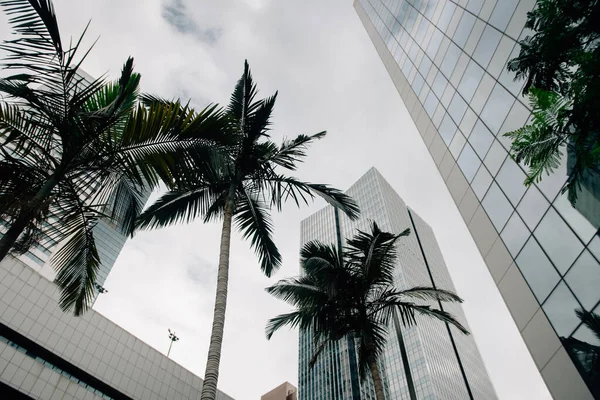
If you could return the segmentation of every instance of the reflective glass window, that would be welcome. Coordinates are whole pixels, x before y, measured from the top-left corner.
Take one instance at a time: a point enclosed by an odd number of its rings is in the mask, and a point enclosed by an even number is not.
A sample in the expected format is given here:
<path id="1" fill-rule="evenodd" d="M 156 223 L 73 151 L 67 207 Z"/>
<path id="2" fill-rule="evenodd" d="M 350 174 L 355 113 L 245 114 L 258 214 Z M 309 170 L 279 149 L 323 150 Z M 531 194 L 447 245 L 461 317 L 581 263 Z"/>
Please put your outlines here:
<path id="1" fill-rule="evenodd" d="M 446 77 L 450 78 L 455 67 L 461 54 L 462 50 L 453 43 L 451 43 L 448 48 L 440 67 L 440 70 L 444 73 Z"/>
<path id="2" fill-rule="evenodd" d="M 462 17 L 455 32 L 453 36 L 453 40 L 461 49 L 465 45 L 470 34 L 476 19 L 472 14 L 465 12 Z"/>
<path id="3" fill-rule="evenodd" d="M 554 209 L 551 207 L 534 232 L 535 235 L 539 242 L 561 274 L 565 273 L 583 249 L 583 245 Z"/>
<path id="4" fill-rule="evenodd" d="M 484 125 L 481 120 L 478 120 L 470 135 L 468 139 L 472 146 L 479 156 L 483 159 L 488 151 L 494 140 L 494 137 Z"/>
<path id="5" fill-rule="evenodd" d="M 567 178 L 567 163 L 566 157 L 563 157 L 560 162 L 560 165 L 549 175 L 544 175 L 542 180 L 537 184 L 539 188 L 546 197 L 552 202 L 558 194 L 565 183 Z"/>
<path id="6" fill-rule="evenodd" d="M 424 103 L 424 108 L 429 116 L 432 118 L 439 103 L 438 99 L 437 98 L 434 94 L 433 92 L 430 92 L 426 99 Z"/>
<path id="7" fill-rule="evenodd" d="M 495 29 L 488 25 L 487 24 L 473 54 L 473 59 L 477 61 L 481 65 L 485 68 L 487 67 L 500 41 L 502 35 L 499 31 Z"/>
<path id="8" fill-rule="evenodd" d="M 497 140 L 495 140 L 487 154 L 484 161 L 491 174 L 496 175 L 504 161 L 507 157 L 508 153 Z"/>
<path id="9" fill-rule="evenodd" d="M 419 67 L 419 71 L 423 77 L 427 77 L 428 74 L 432 65 L 432 61 L 427 57 L 423 57 Z"/>
<path id="10" fill-rule="evenodd" d="M 440 46 L 440 44 L 444 36 L 438 29 L 436 29 L 433 34 L 428 46 L 427 47 L 426 52 L 428 56 L 432 59 L 436 57 L 435 56 Z"/>
<path id="11" fill-rule="evenodd" d="M 550 296 L 543 305 L 544 310 L 559 336 L 564 337 L 569 337 L 573 332 L 579 323 L 579 320 L 575 313 L 576 309 L 580 308 L 579 304 L 564 282 L 561 282 L 551 294 Z"/>
<path id="12" fill-rule="evenodd" d="M 459 155 L 462 150 L 465 143 L 466 143 L 466 139 L 462 133 L 458 129 L 449 147 L 449 149 L 451 153 L 455 159 L 458 159 Z"/>
<path id="13" fill-rule="evenodd" d="M 439 132 L 446 145 L 449 146 L 456 132 L 457 128 L 456 124 L 452 120 L 448 114 L 446 114 L 443 119 L 441 124 L 439 128 Z"/>
<path id="14" fill-rule="evenodd" d="M 516 212 L 512 214 L 512 215 L 505 226 L 500 235 L 509 251 L 514 258 L 517 255 L 527 240 L 530 236 L 530 232 Z"/>
<path id="15" fill-rule="evenodd" d="M 496 7 L 495 7 L 488 22 L 497 28 L 502 31 L 506 28 L 515 10 L 519 0 L 503 0 L 497 2 Z"/>
<path id="16" fill-rule="evenodd" d="M 568 272 L 565 277 L 567 283 L 581 303 L 587 310 L 591 309 L 597 304 L 600 299 L 600 265 L 596 259 L 592 256 L 590 252 L 585 251 L 578 259 L 573 266 Z"/>
<path id="17" fill-rule="evenodd" d="M 485 1 L 486 0 L 469 0 L 466 9 L 472 12 L 473 14 L 478 15 Z"/>
<path id="18" fill-rule="evenodd" d="M 600 346 L 600 339 L 585 325 L 581 325 L 572 336 L 574 338 L 580 341 L 590 344 L 594 346 Z"/>
<path id="19" fill-rule="evenodd" d="M 432 86 L 432 90 L 435 92 L 439 99 L 440 98 L 441 98 L 445 90 L 448 83 L 447 79 L 446 79 L 440 71 L 437 75 Z"/>
<path id="20" fill-rule="evenodd" d="M 515 100 L 515 98 L 500 85 L 496 84 L 481 114 L 481 118 L 494 134 L 498 133 L 505 119 Z"/>
<path id="21" fill-rule="evenodd" d="M 419 95 L 424 84 L 424 80 L 420 74 L 418 73 L 417 73 L 414 78 L 413 82 L 412 82 L 411 86 L 416 94 Z"/>
<path id="22" fill-rule="evenodd" d="M 526 244 L 521 251 L 515 261 L 521 272 L 528 283 L 538 302 L 542 303 L 548 296 L 560 280 L 560 276 L 540 247 L 534 238 L 530 237 Z"/>
<path id="23" fill-rule="evenodd" d="M 468 65 L 461 80 L 457 89 L 461 94 L 466 101 L 470 102 L 480 82 L 482 78 L 484 73 L 483 69 L 471 60 Z"/>
<path id="24" fill-rule="evenodd" d="M 507 157 L 499 172 L 495 178 L 513 205 L 516 206 L 527 189 L 524 183 L 525 178 L 525 174 L 515 162 L 509 157 Z"/>
<path id="25" fill-rule="evenodd" d="M 479 169 L 471 185 L 472 188 L 477 198 L 481 201 L 484 197 L 488 189 L 492 182 L 492 177 L 483 164 Z"/>
<path id="26" fill-rule="evenodd" d="M 490 219 L 498 232 L 502 231 L 503 228 L 513 211 L 513 208 L 506 197 L 495 182 L 492 184 L 483 200 L 482 204 Z"/>
<path id="27" fill-rule="evenodd" d="M 532 185 L 527 190 L 517 208 L 517 210 L 529 228 L 533 230 L 537 225 L 549 207 L 549 203 L 536 186 Z"/>
<path id="28" fill-rule="evenodd" d="M 554 206 L 584 243 L 588 243 L 597 230 L 576 208 L 572 206 L 567 197 L 567 193 L 559 195 L 553 203 Z M 581 194 L 579 200 L 581 200 L 583 196 Z"/>
<path id="29" fill-rule="evenodd" d="M 444 2 L 446 3 L 438 21 L 436 25 L 441 31 L 445 32 L 449 24 L 456 9 L 457 8 L 455 4 L 449 1 Z"/>
<path id="30" fill-rule="evenodd" d="M 600 238 L 597 234 L 589 244 L 588 248 L 597 259 L 600 259 Z"/>
<path id="31" fill-rule="evenodd" d="M 467 107 L 467 104 L 458 93 L 455 93 L 451 101 L 450 106 L 448 109 L 448 112 L 451 116 L 456 124 L 460 123 L 465 112 Z"/>
<path id="32" fill-rule="evenodd" d="M 462 151 L 458 160 L 459 165 L 461 170 L 466 178 L 470 183 L 473 179 L 481 163 L 480 159 L 479 159 L 474 151 L 471 146 L 467 143 L 464 147 Z"/>

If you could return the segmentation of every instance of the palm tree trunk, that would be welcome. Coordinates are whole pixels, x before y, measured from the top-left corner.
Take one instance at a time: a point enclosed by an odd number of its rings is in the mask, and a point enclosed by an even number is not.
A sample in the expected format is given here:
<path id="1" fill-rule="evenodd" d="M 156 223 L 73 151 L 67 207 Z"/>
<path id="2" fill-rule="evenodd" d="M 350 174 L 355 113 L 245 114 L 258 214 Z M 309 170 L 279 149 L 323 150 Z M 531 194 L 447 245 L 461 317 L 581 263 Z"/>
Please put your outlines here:
<path id="1" fill-rule="evenodd" d="M 24 208 L 10 226 L 7 232 L 0 239 L 0 262 L 4 259 L 16 242 L 27 226 L 35 217 L 43 203 L 47 200 L 55 186 L 58 184 L 58 180 L 55 176 L 51 176 L 45 183 L 36 194 L 30 205 Z"/>
<path id="2" fill-rule="evenodd" d="M 385 394 L 382 380 L 379 371 L 376 361 L 372 361 L 369 365 L 371 372 L 373 380 L 376 397 L 377 400 L 385 400 Z"/>
<path id="3" fill-rule="evenodd" d="M 229 260 L 230 245 L 233 211 L 233 194 L 230 192 L 229 200 L 226 206 L 224 215 L 221 240 L 218 273 L 217 288 L 210 343 L 201 396 L 201 400 L 214 400 L 216 399 L 220 360 L 225 318 L 228 286 Z"/>

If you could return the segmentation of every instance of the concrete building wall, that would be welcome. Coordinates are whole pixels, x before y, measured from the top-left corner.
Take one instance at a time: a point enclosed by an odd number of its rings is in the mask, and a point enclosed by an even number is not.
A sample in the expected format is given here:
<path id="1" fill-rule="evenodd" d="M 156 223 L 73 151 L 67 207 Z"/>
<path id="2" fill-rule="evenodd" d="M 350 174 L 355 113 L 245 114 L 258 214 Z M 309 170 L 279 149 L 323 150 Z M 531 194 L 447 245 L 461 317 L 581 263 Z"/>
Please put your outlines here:
<path id="1" fill-rule="evenodd" d="M 261 395 L 261 400 L 297 400 L 297 388 L 288 382 L 284 382 L 284 383 L 262 396 Z"/>
<path id="2" fill-rule="evenodd" d="M 46 279 L 17 259 L 9 257 L 0 264 L 0 383 L 9 386 L 34 399 L 98 399 L 102 398 L 151 400 L 166 399 L 198 399 L 203 384 L 201 379 L 92 309 L 80 317 L 60 311 L 58 304 L 59 291 L 56 285 Z M 219 392 L 218 400 L 232 400 L 229 396 Z M 98 387 L 110 388 L 115 393 L 107 396 L 107 390 L 97 390 Z"/>

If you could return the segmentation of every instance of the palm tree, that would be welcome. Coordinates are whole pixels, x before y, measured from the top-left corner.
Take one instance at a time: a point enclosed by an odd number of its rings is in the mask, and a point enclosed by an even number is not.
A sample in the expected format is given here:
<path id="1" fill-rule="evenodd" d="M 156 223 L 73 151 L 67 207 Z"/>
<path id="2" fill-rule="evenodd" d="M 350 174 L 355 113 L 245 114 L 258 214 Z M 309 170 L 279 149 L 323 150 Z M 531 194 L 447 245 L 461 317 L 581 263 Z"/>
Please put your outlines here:
<path id="1" fill-rule="evenodd" d="M 600 173 L 600 88 L 600 26 L 597 22 L 597 16 L 600 11 L 600 0 L 537 0 L 535 8 L 527 14 L 526 28 L 532 32 L 520 41 L 520 54 L 508 62 L 508 70 L 515 73 L 515 79 L 525 79 L 523 94 L 529 94 L 534 118 L 523 128 L 507 134 L 513 141 L 511 152 L 516 159 L 529 167 L 526 185 L 542 180 L 544 175 L 554 173 L 566 148 L 568 155 L 568 179 L 563 189 L 574 206 L 582 185 L 587 189 L 595 187 Z"/>
<path id="2" fill-rule="evenodd" d="M 162 181 L 171 182 L 182 161 L 197 158 L 215 141 L 211 134 L 220 132 L 223 122 L 216 107 L 212 106 L 198 113 L 178 102 L 165 102 L 151 96 L 138 96 L 140 75 L 133 72 L 133 59 L 127 59 L 118 82 L 108 82 L 103 78 L 87 81 L 78 71 L 89 50 L 79 58 L 78 51 L 83 35 L 69 48 L 63 47 L 53 6 L 50 0 L 2 0 L 0 6 L 7 15 L 16 38 L 4 41 L 0 47 L 6 54 L 3 67 L 15 73 L 0 80 L 0 218 L 7 229 L 0 239 L 0 262 L 11 251 L 21 253 L 42 241 L 53 246 L 60 242 L 59 249 L 51 259 L 57 272 L 56 281 L 61 289 L 60 305 L 64 310 L 73 309 L 76 316 L 87 310 L 94 293 L 95 278 L 101 261 L 96 248 L 92 229 L 99 218 L 111 218 L 127 233 L 132 233 L 135 220 L 144 206 L 142 196 Z"/>
<path id="3" fill-rule="evenodd" d="M 301 265 L 303 274 L 299 277 L 285 279 L 266 289 L 268 293 L 292 305 L 296 310 L 270 319 L 266 327 L 267 340 L 271 338 L 275 331 L 285 326 L 295 327 L 312 332 L 315 340 L 316 350 L 309 365 L 314 365 L 319 355 L 328 343 L 339 341 L 349 335 L 359 341 L 358 359 L 361 378 L 365 379 L 369 370 L 373 380 L 377 400 L 385 400 L 384 389 L 378 364 L 388 338 L 388 325 L 396 314 L 406 327 L 417 323 L 416 315 L 434 318 L 453 325 L 467 335 L 467 331 L 451 314 L 424 304 L 416 304 L 413 300 L 463 302 L 458 296 L 449 291 L 427 287 L 415 287 L 403 290 L 394 287 L 394 271 L 397 264 L 397 252 L 395 244 L 398 239 L 409 234 L 409 229 L 397 235 L 383 231 L 373 222 L 370 232 L 359 231 L 354 237 L 347 241 L 347 246 L 341 251 L 335 246 L 313 241 L 306 243 L 301 250 Z"/>
<path id="4" fill-rule="evenodd" d="M 278 93 L 261 100 L 256 100 L 257 90 L 246 61 L 244 71 L 234 90 L 225 113 L 228 124 L 223 134 L 231 144 L 224 151 L 221 157 L 212 157 L 212 164 L 178 180 L 178 187 L 161 197 L 140 216 L 137 224 L 142 228 L 157 228 L 202 217 L 205 222 L 223 218 L 218 271 L 217 290 L 209 351 L 201 397 L 202 400 L 215 400 L 216 394 L 227 297 L 230 242 L 233 219 L 245 239 L 249 239 L 258 256 L 263 273 L 270 277 L 281 265 L 281 256 L 272 238 L 273 227 L 269 212 L 274 207 L 279 211 L 286 200 L 291 199 L 297 204 L 306 203 L 316 195 L 344 211 L 351 218 L 357 217 L 359 210 L 356 204 L 345 194 L 326 185 L 309 183 L 281 173 L 279 169 L 294 171 L 306 155 L 305 151 L 308 144 L 326 135 L 324 131 L 311 136 L 300 135 L 279 145 L 270 140 L 270 119 Z"/>

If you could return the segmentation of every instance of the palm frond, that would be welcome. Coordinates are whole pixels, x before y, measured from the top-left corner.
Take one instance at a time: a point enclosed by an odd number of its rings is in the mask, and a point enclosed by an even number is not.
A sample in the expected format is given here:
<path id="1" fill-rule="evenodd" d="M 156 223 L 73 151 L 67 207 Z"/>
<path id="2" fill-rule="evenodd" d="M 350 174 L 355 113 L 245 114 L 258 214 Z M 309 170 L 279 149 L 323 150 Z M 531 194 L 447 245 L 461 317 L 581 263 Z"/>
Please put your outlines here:
<path id="1" fill-rule="evenodd" d="M 74 208 L 67 221 L 63 224 L 65 228 L 65 236 L 69 238 L 63 243 L 51 258 L 52 265 L 57 272 L 56 282 L 61 289 L 61 293 L 59 303 L 62 310 L 73 310 L 76 316 L 81 315 L 90 307 L 94 292 L 94 285 L 100 265 L 100 258 L 95 243 L 93 232 L 93 228 L 96 223 L 96 214 L 79 205 Z"/>
<path id="2" fill-rule="evenodd" d="M 286 314 L 282 314 L 270 319 L 267 324 L 265 330 L 266 337 L 269 341 L 273 334 L 278 330 L 285 326 L 289 326 L 291 328 L 298 326 L 301 320 L 301 311 L 295 311 Z"/>
<path id="3" fill-rule="evenodd" d="M 576 309 L 575 312 L 577 316 L 586 327 L 600 340 L 600 315 L 583 309 Z"/>
<path id="4" fill-rule="evenodd" d="M 269 185 L 271 194 L 271 205 L 276 206 L 279 211 L 284 202 L 291 199 L 299 206 L 301 202 L 308 204 L 309 200 L 317 196 L 321 197 L 333 206 L 339 209 L 352 219 L 358 218 L 360 210 L 358 206 L 352 198 L 339 190 L 328 186 L 328 185 L 303 182 L 291 177 L 274 174 L 264 178 L 264 184 Z"/>
<path id="5" fill-rule="evenodd" d="M 230 99 L 229 105 L 226 112 L 235 119 L 239 132 L 246 135 L 247 131 L 247 118 L 256 108 L 260 106 L 260 102 L 254 102 L 257 91 L 256 85 L 253 81 L 249 66 L 247 60 L 244 62 L 244 71 L 242 76 L 238 81 Z"/>
<path id="6" fill-rule="evenodd" d="M 263 162 L 268 162 L 287 169 L 293 171 L 297 170 L 298 164 L 306 155 L 307 146 L 314 141 L 323 138 L 326 134 L 326 130 L 313 135 L 299 135 L 292 140 L 285 140 L 278 148 L 271 142 L 266 142 L 273 145 L 272 150 L 266 153 Z"/>
<path id="7" fill-rule="evenodd" d="M 261 265 L 261 269 L 265 275 L 269 277 L 278 270 L 281 265 L 282 258 L 280 253 L 272 238 L 273 230 L 273 226 L 268 207 L 255 197 L 245 191 L 241 197 L 240 195 L 239 203 L 236 207 L 235 218 L 236 224 L 242 233 L 243 239 L 250 239 L 251 244 L 258 256 Z"/>
<path id="8" fill-rule="evenodd" d="M 136 228 L 141 229 L 154 229 L 168 226 L 182 222 L 188 223 L 199 217 L 204 217 L 208 212 L 211 206 L 218 200 L 221 193 L 218 189 L 208 186 L 191 189 L 180 192 L 172 191 L 165 194 L 158 199 L 144 211 L 141 214 L 137 219 Z"/>

